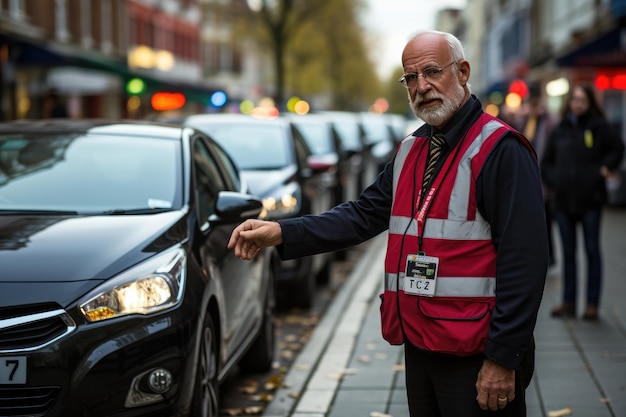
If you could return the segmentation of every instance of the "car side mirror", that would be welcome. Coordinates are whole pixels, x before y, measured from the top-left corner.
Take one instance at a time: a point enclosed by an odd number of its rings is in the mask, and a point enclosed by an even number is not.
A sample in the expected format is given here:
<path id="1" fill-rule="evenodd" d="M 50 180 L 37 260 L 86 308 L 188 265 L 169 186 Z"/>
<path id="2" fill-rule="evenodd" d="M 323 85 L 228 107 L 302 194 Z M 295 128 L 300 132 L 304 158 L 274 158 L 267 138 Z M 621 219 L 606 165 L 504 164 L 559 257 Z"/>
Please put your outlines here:
<path id="1" fill-rule="evenodd" d="M 260 214 L 263 208 L 262 201 L 258 198 L 252 195 L 242 193 L 227 191 L 222 191 L 218 193 L 215 205 L 215 214 L 218 218 L 213 220 L 229 221 L 233 222 L 240 221 L 251 218 L 257 218 Z"/>

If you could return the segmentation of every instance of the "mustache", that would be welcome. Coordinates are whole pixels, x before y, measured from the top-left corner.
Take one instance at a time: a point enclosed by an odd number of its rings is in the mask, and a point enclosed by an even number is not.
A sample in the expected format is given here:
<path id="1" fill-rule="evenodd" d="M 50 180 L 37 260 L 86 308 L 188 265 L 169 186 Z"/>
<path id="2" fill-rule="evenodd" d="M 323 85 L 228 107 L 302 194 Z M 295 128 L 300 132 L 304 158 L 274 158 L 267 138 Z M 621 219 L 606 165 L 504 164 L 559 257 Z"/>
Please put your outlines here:
<path id="1" fill-rule="evenodd" d="M 442 99 L 443 97 L 438 94 L 431 94 L 423 95 L 417 94 L 415 98 L 415 102 L 416 104 L 420 104 L 426 101 L 428 101 L 436 99 Z"/>

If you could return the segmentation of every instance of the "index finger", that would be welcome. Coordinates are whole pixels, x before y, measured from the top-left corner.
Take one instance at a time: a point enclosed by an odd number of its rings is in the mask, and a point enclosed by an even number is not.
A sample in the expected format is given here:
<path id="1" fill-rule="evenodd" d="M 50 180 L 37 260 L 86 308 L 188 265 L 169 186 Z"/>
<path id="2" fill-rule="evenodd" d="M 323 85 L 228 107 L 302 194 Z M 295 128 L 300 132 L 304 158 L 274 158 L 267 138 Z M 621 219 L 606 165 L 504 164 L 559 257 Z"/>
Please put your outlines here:
<path id="1" fill-rule="evenodd" d="M 240 237 L 240 231 L 244 228 L 243 224 L 240 224 L 235 228 L 231 234 L 227 247 L 232 250 L 236 245 Z"/>

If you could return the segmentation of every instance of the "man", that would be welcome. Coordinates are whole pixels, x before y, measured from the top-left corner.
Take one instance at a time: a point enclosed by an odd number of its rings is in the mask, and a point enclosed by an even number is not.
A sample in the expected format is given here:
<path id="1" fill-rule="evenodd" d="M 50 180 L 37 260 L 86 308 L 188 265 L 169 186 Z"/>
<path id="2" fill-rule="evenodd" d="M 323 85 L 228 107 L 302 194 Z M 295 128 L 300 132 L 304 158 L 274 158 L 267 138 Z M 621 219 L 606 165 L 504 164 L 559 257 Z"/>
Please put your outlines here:
<path id="1" fill-rule="evenodd" d="M 229 243 L 237 256 L 250 260 L 263 246 L 276 245 L 282 257 L 287 259 L 323 251 L 335 250 L 360 243 L 388 229 L 388 244 L 385 265 L 385 288 L 381 310 L 382 333 L 388 343 L 405 345 L 406 383 L 411 416 L 466 417 L 489 415 L 524 416 L 526 412 L 524 391 L 530 381 L 534 364 L 533 332 L 543 291 L 548 259 L 547 240 L 539 171 L 532 147 L 523 136 L 484 112 L 468 83 L 470 69 L 459 40 L 449 34 L 431 31 L 419 33 L 409 40 L 401 56 L 405 74 L 400 80 L 407 90 L 412 111 L 426 123 L 402 141 L 394 158 L 356 201 L 346 202 L 323 214 L 276 222 L 246 221 L 234 230 Z"/>

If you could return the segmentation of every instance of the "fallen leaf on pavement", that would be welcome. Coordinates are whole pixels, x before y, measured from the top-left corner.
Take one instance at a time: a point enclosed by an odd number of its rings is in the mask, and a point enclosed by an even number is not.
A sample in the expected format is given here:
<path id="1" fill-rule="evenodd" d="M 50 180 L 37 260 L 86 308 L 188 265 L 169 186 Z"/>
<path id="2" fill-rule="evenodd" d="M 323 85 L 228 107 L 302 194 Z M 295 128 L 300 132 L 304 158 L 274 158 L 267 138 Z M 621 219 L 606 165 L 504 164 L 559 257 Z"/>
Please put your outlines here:
<path id="1" fill-rule="evenodd" d="M 368 363 L 370 363 L 372 361 L 370 356 L 366 355 L 362 355 L 357 358 L 359 362 Z"/>
<path id="2" fill-rule="evenodd" d="M 334 372 L 332 373 L 327 374 L 327 377 L 330 379 L 340 381 L 344 379 L 345 374 L 341 373 Z"/>
<path id="3" fill-rule="evenodd" d="M 263 407 L 257 406 L 251 406 L 249 407 L 245 407 L 244 410 L 245 415 L 254 415 L 259 414 L 263 411 Z"/>
<path id="4" fill-rule="evenodd" d="M 238 416 L 242 415 L 243 411 L 242 409 L 224 409 L 220 410 L 220 415 L 233 416 Z"/>
<path id="5" fill-rule="evenodd" d="M 548 417 L 562 417 L 572 415 L 572 411 L 571 407 L 566 407 L 559 410 L 555 410 L 548 412 Z"/>
<path id="6" fill-rule="evenodd" d="M 246 381 L 246 385 L 240 387 L 239 390 L 241 393 L 248 394 L 254 394 L 258 392 L 258 384 L 255 382 Z"/>

